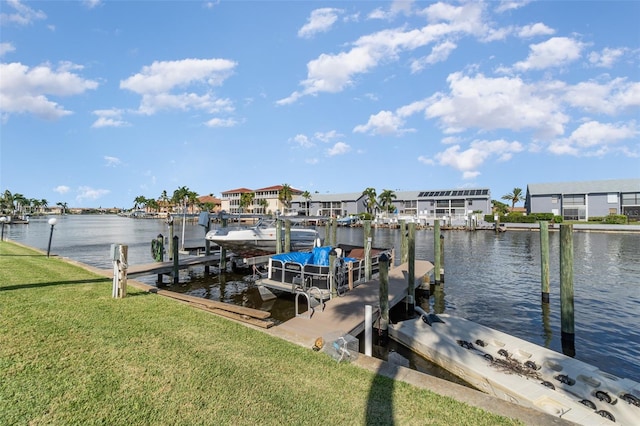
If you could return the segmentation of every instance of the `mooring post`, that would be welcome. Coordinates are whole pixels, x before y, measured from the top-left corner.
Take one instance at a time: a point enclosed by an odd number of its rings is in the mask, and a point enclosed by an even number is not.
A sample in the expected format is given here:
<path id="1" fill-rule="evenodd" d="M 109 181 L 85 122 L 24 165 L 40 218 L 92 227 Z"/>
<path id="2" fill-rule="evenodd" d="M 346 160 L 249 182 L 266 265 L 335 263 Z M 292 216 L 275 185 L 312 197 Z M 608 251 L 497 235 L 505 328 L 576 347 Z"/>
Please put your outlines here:
<path id="1" fill-rule="evenodd" d="M 282 253 L 282 248 L 283 250 L 282 243 L 282 220 L 278 218 L 277 218 L 275 223 L 276 227 L 276 253 Z"/>
<path id="2" fill-rule="evenodd" d="M 408 238 L 407 223 L 403 220 L 400 221 L 401 243 L 401 255 L 400 264 L 407 262 L 408 258 Z"/>
<path id="3" fill-rule="evenodd" d="M 329 253 L 329 269 L 330 273 L 328 278 L 330 279 L 329 285 L 331 297 L 337 297 L 338 294 L 337 289 L 336 270 L 335 271 L 336 261 L 336 254 L 337 256 L 336 250 L 332 248 Z"/>
<path id="4" fill-rule="evenodd" d="M 111 259 L 113 263 L 113 267 L 112 290 L 112 298 L 118 298 L 119 278 L 119 265 L 118 267 L 119 259 L 119 249 L 118 244 L 111 244 L 110 251 Z"/>
<path id="5" fill-rule="evenodd" d="M 174 240 L 173 241 L 174 233 L 174 224 L 173 217 L 169 213 L 167 220 L 169 228 L 169 251 L 170 259 L 168 260 L 172 260 L 174 255 L 174 246 L 173 248 Z"/>
<path id="6" fill-rule="evenodd" d="M 549 240 L 548 221 L 539 221 L 540 235 L 540 244 L 541 266 L 541 297 L 542 303 L 548 304 L 550 300 L 549 298 L 550 286 L 549 252 Z"/>
<path id="7" fill-rule="evenodd" d="M 327 219 L 325 223 L 325 230 L 324 245 L 327 246 L 331 246 L 331 223 L 329 219 Z"/>
<path id="8" fill-rule="evenodd" d="M 389 313 L 389 295 L 388 282 L 389 262 L 389 258 L 384 252 L 379 258 L 379 278 L 380 286 L 379 293 L 380 315 L 380 323 L 379 336 L 380 340 L 379 342 L 380 346 L 386 346 L 388 335 Z"/>
<path id="9" fill-rule="evenodd" d="M 205 237 L 210 230 L 210 224 L 209 213 L 208 211 L 206 212 L 207 216 L 207 220 L 205 226 L 204 224 L 204 229 Z M 211 256 L 210 241 L 205 238 L 205 252 L 205 256 Z M 204 271 L 205 275 L 210 273 L 210 268 L 208 264 L 204 266 Z"/>
<path id="10" fill-rule="evenodd" d="M 178 285 L 179 281 L 179 266 L 178 243 L 178 236 L 173 236 L 172 240 L 173 242 L 173 283 Z"/>
<path id="11" fill-rule="evenodd" d="M 574 305 L 573 263 L 573 224 L 560 224 L 560 287 L 561 309 L 561 339 L 564 354 L 568 356 L 575 356 Z"/>
<path id="12" fill-rule="evenodd" d="M 363 223 L 364 238 L 364 242 L 365 268 L 365 280 L 370 281 L 372 277 L 372 269 L 371 248 L 372 244 L 371 231 L 371 221 L 366 219 Z"/>
<path id="13" fill-rule="evenodd" d="M 287 219 L 286 221 L 285 219 L 285 231 L 284 248 L 284 252 L 287 253 L 292 251 L 291 248 L 291 224 L 292 226 L 291 220 Z"/>
<path id="14" fill-rule="evenodd" d="M 407 312 L 411 318 L 415 309 L 415 232 L 416 228 L 415 223 L 410 223 L 408 226 L 408 284 L 407 307 Z"/>
<path id="15" fill-rule="evenodd" d="M 330 220 L 331 224 L 331 245 L 336 247 L 337 243 L 337 219 L 332 217 Z"/>
<path id="16" fill-rule="evenodd" d="M 161 262 L 164 262 L 164 237 L 162 234 L 158 234 L 156 240 L 156 246 L 159 251 L 159 257 L 154 260 Z M 164 274 L 160 273 L 157 276 L 157 284 L 158 286 L 162 285 L 163 281 L 163 275 Z"/>
<path id="17" fill-rule="evenodd" d="M 221 246 L 220 249 L 219 271 L 222 272 L 226 271 L 227 267 L 227 257 L 226 248 L 225 248 Z M 225 229 L 228 225 L 228 220 L 225 216 L 221 220 L 221 227 Z"/>
<path id="18" fill-rule="evenodd" d="M 434 222 L 434 284 L 436 285 L 440 284 L 441 276 L 440 272 L 441 268 L 441 254 L 440 245 L 441 241 L 440 236 L 440 222 L 437 218 Z"/>
<path id="19" fill-rule="evenodd" d="M 126 297 L 127 289 L 127 280 L 128 258 L 128 245 L 119 245 L 119 274 L 118 297 L 122 298 Z"/>
<path id="20" fill-rule="evenodd" d="M 440 283 L 444 285 L 445 279 L 445 269 L 444 242 L 444 236 L 441 232 L 439 239 L 440 237 L 440 261 L 441 265 L 440 276 Z"/>

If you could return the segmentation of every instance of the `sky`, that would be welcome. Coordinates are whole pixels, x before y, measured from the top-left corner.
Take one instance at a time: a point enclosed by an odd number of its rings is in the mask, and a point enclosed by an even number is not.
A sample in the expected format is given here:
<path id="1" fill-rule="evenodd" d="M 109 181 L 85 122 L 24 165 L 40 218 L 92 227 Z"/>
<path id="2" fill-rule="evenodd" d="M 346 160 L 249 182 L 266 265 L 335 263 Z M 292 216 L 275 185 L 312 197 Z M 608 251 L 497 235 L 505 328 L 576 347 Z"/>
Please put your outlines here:
<path id="1" fill-rule="evenodd" d="M 200 195 L 221 196 L 221 192 L 243 187 L 255 189 L 284 184 L 314 194 L 362 192 L 366 188 L 397 191 L 489 188 L 494 200 L 532 183 L 640 178 L 640 1 L 258 1 L 0 1 L 0 190 L 71 207 L 132 208 L 136 197 L 156 198 L 184 186 Z"/>

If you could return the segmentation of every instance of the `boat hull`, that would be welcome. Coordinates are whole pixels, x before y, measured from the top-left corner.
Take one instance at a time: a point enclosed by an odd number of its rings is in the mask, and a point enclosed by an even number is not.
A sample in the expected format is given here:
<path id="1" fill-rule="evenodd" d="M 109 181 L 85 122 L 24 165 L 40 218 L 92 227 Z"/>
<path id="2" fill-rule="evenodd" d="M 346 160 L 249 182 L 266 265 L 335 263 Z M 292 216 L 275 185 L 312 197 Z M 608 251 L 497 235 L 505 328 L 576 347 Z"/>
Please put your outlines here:
<path id="1" fill-rule="evenodd" d="M 523 340 L 467 320 L 444 314 L 437 316 L 430 314 L 417 319 L 402 322 L 390 326 L 389 333 L 390 337 L 458 376 L 480 390 L 505 400 L 525 406 L 532 407 L 579 424 L 590 425 L 612 425 L 615 418 L 615 424 L 634 425 L 640 416 L 640 407 L 636 404 L 640 397 L 640 384 L 631 380 L 613 376 L 585 363 Z"/>

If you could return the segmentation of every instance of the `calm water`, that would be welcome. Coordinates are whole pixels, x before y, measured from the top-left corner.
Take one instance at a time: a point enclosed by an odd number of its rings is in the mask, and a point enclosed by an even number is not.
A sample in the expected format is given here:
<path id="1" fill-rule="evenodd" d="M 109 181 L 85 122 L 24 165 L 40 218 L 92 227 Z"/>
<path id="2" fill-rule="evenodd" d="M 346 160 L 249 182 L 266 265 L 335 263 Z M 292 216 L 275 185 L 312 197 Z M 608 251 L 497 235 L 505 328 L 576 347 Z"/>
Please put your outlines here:
<path id="1" fill-rule="evenodd" d="M 526 231 L 495 234 L 489 231 L 444 231 L 445 284 L 442 292 L 421 304 L 423 308 L 457 315 L 561 352 L 559 288 L 559 232 L 550 233 L 551 302 L 545 310 L 540 303 L 539 233 Z M 574 233 L 575 345 L 577 358 L 616 375 L 640 381 L 640 234 Z M 135 264 L 152 262 L 149 242 L 159 234 L 168 235 L 168 227 L 162 220 L 137 220 L 112 216 L 68 216 L 59 218 L 54 228 L 51 253 L 103 268 L 110 268 L 109 249 L 112 242 L 129 245 L 129 263 Z M 202 270 L 181 274 L 181 284 L 174 290 L 262 309 L 270 309 L 275 319 L 286 320 L 294 315 L 293 303 L 286 299 L 278 299 L 271 306 L 262 303 L 251 280 L 243 276 L 231 274 L 204 276 Z M 47 219 L 31 219 L 30 225 L 13 225 L 5 229 L 5 237 L 46 251 L 50 230 Z M 433 230 L 416 232 L 416 258 L 433 260 Z M 374 246 L 400 248 L 400 236 L 397 230 L 377 229 L 374 233 Z M 204 245 L 204 228 L 188 221 L 184 228 L 185 246 Z M 338 234 L 339 242 L 361 244 L 363 236 L 361 228 L 340 228 Z M 175 234 L 182 239 L 182 218 L 175 218 Z M 153 284 L 155 276 L 139 279 Z"/>

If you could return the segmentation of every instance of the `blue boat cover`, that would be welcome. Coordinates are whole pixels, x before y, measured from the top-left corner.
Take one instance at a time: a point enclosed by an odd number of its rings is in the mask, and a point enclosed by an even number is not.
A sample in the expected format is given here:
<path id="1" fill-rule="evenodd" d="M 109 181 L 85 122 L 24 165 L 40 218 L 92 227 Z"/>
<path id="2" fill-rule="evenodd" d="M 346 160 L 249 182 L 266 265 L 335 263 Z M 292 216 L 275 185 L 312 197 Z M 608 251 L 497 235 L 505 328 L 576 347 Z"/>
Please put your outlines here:
<path id="1" fill-rule="evenodd" d="M 326 246 L 322 247 L 316 247 L 310 252 L 293 252 L 277 254 L 272 256 L 272 259 L 284 262 L 294 262 L 304 265 L 329 266 L 329 255 L 332 248 L 331 246 Z M 351 258 L 342 258 L 346 262 L 355 262 L 359 259 Z"/>

